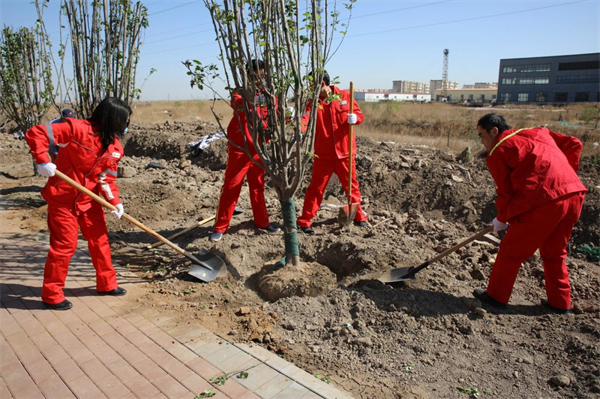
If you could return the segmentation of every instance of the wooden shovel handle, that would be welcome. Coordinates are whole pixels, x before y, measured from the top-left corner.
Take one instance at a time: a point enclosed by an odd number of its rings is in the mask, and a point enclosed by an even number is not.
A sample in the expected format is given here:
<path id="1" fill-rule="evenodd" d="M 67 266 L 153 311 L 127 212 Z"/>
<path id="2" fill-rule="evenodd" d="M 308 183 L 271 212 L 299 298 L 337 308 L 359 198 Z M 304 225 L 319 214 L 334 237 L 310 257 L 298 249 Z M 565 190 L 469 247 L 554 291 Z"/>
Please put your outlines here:
<path id="1" fill-rule="evenodd" d="M 351 196 L 353 169 L 353 145 L 354 129 L 354 125 L 350 125 L 349 128 L 349 169 L 348 192 L 347 196 L 348 198 L 348 206 L 350 207 L 352 204 L 352 194 Z M 350 91 L 350 96 L 349 113 L 351 114 L 353 113 L 354 91 L 354 86 L 351 80 L 349 89 Z"/>
<path id="2" fill-rule="evenodd" d="M 189 253 L 170 241 L 160 235 L 132 217 L 125 213 L 121 217 L 128 221 L 159 240 L 163 242 L 179 253 L 187 257 L 197 263 L 202 264 L 198 259 Z M 55 175 L 77 190 L 89 196 L 97 202 L 110 210 L 118 210 L 115 206 L 111 204 L 103 198 L 89 190 L 58 170 L 56 170 Z"/>
<path id="3" fill-rule="evenodd" d="M 481 238 L 485 235 L 493 231 L 493 225 L 491 225 L 480 231 L 474 235 L 466 239 L 455 246 L 448 249 L 444 251 L 435 257 L 427 261 L 411 270 L 409 274 L 412 275 L 425 268 L 429 265 L 440 260 L 441 259 L 461 248 L 474 241 Z"/>
<path id="4" fill-rule="evenodd" d="M 172 240 L 197 228 L 215 219 L 214 215 L 208 218 L 207 218 L 200 221 L 194 225 L 183 230 L 168 237 L 167 238 L 168 240 Z M 147 246 L 147 249 L 152 249 L 160 246 L 164 244 L 165 243 L 161 241 L 157 241 L 157 242 Z"/>
<path id="5" fill-rule="evenodd" d="M 448 249 L 444 251 L 434 258 L 429 261 L 429 263 L 436 262 L 441 259 L 472 242 L 483 237 L 484 235 L 489 233 L 493 231 L 493 226 L 491 225 L 472 236 L 466 239 L 455 246 Z"/>

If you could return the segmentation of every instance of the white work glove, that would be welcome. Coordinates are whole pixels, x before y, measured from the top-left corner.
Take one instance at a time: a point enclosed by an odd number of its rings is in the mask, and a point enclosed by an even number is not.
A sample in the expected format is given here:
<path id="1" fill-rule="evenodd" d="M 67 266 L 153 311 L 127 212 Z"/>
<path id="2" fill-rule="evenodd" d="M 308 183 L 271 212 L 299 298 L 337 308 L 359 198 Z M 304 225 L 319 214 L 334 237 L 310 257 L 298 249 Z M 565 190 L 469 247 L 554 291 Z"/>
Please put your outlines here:
<path id="1" fill-rule="evenodd" d="M 117 218 L 120 219 L 124 213 L 124 208 L 122 204 L 118 204 L 114 206 L 118 209 L 110 211 L 112 212 L 110 213 Z"/>
<path id="2" fill-rule="evenodd" d="M 507 229 L 508 225 L 508 223 L 504 223 L 497 220 L 499 219 L 495 218 L 492 221 L 494 233 L 495 232 L 501 231 Z"/>
<path id="3" fill-rule="evenodd" d="M 347 113 L 348 120 L 348 124 L 353 125 L 355 125 L 357 122 L 357 115 L 353 113 L 349 113 L 348 115 Z"/>
<path id="4" fill-rule="evenodd" d="M 295 115 L 295 109 L 292 107 L 287 107 L 285 111 L 285 114 L 287 118 L 293 118 Z"/>
<path id="5" fill-rule="evenodd" d="M 55 174 L 56 169 L 56 165 L 50 162 L 48 163 L 37 164 L 36 169 L 39 174 L 45 177 L 53 177 Z"/>

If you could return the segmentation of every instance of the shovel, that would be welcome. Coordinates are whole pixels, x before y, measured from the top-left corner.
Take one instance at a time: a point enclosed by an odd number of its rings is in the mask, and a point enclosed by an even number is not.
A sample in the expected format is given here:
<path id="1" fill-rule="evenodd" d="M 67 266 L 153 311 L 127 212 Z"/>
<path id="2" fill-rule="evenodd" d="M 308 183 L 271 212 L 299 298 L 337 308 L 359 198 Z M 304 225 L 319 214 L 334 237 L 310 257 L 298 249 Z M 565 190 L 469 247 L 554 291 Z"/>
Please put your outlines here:
<path id="1" fill-rule="evenodd" d="M 473 241 L 481 238 L 486 234 L 493 231 L 493 226 L 488 227 L 453 247 L 441 253 L 434 258 L 427 261 L 416 267 L 406 267 L 393 269 L 383 274 L 376 279 L 384 283 L 391 283 L 405 281 L 415 279 L 415 274 L 417 273 L 431 264 L 443 258 L 468 244 Z"/>
<path id="2" fill-rule="evenodd" d="M 202 281 L 207 282 L 211 281 L 219 277 L 223 277 L 227 275 L 226 263 L 216 255 L 203 251 L 196 257 L 160 235 L 132 217 L 125 213 L 121 217 L 128 221 L 166 244 L 181 254 L 193 261 L 192 265 L 188 273 Z M 73 180 L 58 170 L 55 171 L 56 176 L 74 188 L 81 192 L 86 194 L 105 207 L 111 210 L 115 210 L 117 208 L 104 199 Z"/>
<path id="3" fill-rule="evenodd" d="M 352 197 L 351 193 L 353 170 L 353 147 L 354 129 L 354 125 L 349 125 L 349 174 L 347 194 L 347 204 L 339 207 L 338 222 L 341 226 L 347 226 L 353 221 L 358 209 L 358 203 L 352 203 Z M 353 90 L 353 82 L 350 82 L 350 96 L 349 113 L 352 114 L 353 110 L 354 95 Z"/>

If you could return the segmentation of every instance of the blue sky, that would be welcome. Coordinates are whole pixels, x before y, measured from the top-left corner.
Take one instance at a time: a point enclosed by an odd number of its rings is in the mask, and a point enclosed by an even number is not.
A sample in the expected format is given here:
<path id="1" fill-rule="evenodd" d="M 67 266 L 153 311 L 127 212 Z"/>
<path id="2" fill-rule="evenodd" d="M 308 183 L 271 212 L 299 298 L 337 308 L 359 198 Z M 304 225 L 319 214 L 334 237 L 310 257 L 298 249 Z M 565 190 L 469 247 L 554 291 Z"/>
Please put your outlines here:
<path id="1" fill-rule="evenodd" d="M 458 82 L 460 86 L 477 82 L 497 82 L 499 59 L 600 52 L 600 0 L 525 1 L 521 0 L 425 0 L 415 1 L 393 0 L 358 0 L 355 4 L 347 35 L 340 49 L 326 67 L 331 76 L 339 76 L 340 86 L 347 87 L 351 79 L 357 88 L 391 89 L 393 80 L 410 80 L 424 82 L 442 77 L 443 49 L 449 49 L 449 79 Z M 144 84 L 141 100 L 183 100 L 213 98 L 208 90 L 191 89 L 185 68 L 180 62 L 189 59 L 198 59 L 204 62 L 215 62 L 218 54 L 209 14 L 201 0 L 150 0 L 143 2 L 148 8 L 151 23 L 145 34 L 138 71 L 139 85 L 147 77 L 151 67 L 157 70 Z M 33 26 L 37 17 L 34 7 L 29 0 L 0 0 L 0 23 L 14 27 Z M 45 13 L 46 24 L 52 40 L 58 40 L 58 14 L 59 0 L 50 0 Z"/>

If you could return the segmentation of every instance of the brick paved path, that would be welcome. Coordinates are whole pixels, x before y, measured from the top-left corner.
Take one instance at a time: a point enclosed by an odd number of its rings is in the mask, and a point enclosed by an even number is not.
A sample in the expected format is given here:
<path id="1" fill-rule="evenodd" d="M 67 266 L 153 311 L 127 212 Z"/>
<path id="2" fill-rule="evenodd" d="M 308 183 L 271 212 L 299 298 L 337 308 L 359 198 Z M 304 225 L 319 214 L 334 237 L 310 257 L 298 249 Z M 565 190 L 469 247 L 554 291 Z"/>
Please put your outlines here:
<path id="1" fill-rule="evenodd" d="M 169 314 L 152 308 L 140 313 L 128 312 L 128 301 L 135 300 L 129 295 L 118 297 L 97 296 L 95 290 L 95 273 L 88 254 L 82 250 L 88 246 L 81 240 L 77 252 L 72 260 L 65 292 L 74 307 L 68 311 L 51 311 L 44 308 L 40 298 L 44 264 L 48 246 L 46 234 L 0 234 L 0 398 L 96 399 L 103 398 L 167 398 L 171 399 L 203 397 L 222 398 L 351 398 L 351 396 L 323 382 L 259 346 L 229 343 L 198 325 L 183 325 L 172 322 Z M 120 285 L 131 290 L 139 281 L 124 269 L 118 269 Z M 230 377 L 220 386 L 210 380 L 226 374 Z M 237 378 L 241 370 L 249 374 L 246 379 Z"/>

